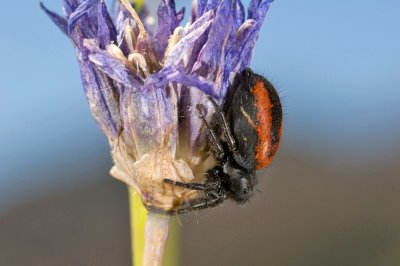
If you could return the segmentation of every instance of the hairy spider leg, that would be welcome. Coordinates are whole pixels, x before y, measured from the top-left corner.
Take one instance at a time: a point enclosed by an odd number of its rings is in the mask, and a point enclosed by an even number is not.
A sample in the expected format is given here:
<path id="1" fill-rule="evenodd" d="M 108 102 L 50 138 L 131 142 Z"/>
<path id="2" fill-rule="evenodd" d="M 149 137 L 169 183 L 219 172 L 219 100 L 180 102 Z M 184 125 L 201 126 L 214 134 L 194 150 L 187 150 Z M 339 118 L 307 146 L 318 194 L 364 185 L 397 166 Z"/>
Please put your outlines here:
<path id="1" fill-rule="evenodd" d="M 213 150 L 215 154 L 215 157 L 219 160 L 223 159 L 225 157 L 225 153 L 222 145 L 218 139 L 215 132 L 214 131 L 208 123 L 205 118 L 202 112 L 201 107 L 198 103 L 196 106 L 196 107 L 203 122 L 206 128 L 206 132 L 213 147 Z"/>
<path id="2" fill-rule="evenodd" d="M 172 212 L 179 214 L 195 210 L 205 209 L 207 208 L 216 206 L 220 204 L 224 201 L 226 197 L 226 193 L 221 193 L 219 194 L 214 191 L 207 194 L 204 197 L 195 199 L 188 201 L 183 205 L 179 208 Z"/>
<path id="3" fill-rule="evenodd" d="M 219 190 L 221 186 L 221 181 L 218 177 L 218 176 L 215 172 L 211 170 L 212 171 L 208 171 L 204 174 L 208 177 L 205 183 L 187 183 L 176 181 L 169 179 L 164 179 L 163 182 L 172 185 L 190 189 L 195 190 L 211 192 L 215 191 L 219 191 Z"/>
<path id="4" fill-rule="evenodd" d="M 236 142 L 231 132 L 230 127 L 229 127 L 223 112 L 219 106 L 212 97 L 208 96 L 207 96 L 213 105 L 216 111 L 218 118 L 220 121 L 222 125 L 222 129 L 223 129 L 227 144 L 229 148 L 232 152 L 236 150 Z"/>
<path id="5" fill-rule="evenodd" d="M 176 181 L 169 179 L 164 179 L 163 181 L 168 184 L 181 187 L 190 189 L 194 190 L 198 190 L 203 191 L 208 189 L 206 188 L 208 188 L 206 184 L 196 183 L 185 183 L 177 181 Z"/>
<path id="6" fill-rule="evenodd" d="M 216 170 L 213 169 L 206 172 L 207 179 L 205 183 L 185 183 L 168 179 L 163 179 L 164 183 L 176 186 L 195 190 L 204 191 L 205 196 L 187 201 L 183 204 L 176 210 L 172 211 L 172 213 L 183 213 L 191 210 L 202 209 L 218 205 L 222 203 L 226 197 L 226 193 L 222 188 L 222 181 L 218 174 Z"/>

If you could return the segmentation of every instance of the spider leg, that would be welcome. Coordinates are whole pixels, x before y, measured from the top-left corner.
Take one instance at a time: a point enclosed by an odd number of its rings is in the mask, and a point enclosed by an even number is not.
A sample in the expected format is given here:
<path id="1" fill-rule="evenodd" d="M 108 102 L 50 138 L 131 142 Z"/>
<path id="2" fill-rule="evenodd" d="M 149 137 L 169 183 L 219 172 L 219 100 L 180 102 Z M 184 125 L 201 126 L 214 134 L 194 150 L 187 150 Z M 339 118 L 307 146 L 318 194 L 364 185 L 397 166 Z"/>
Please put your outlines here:
<path id="1" fill-rule="evenodd" d="M 207 208 L 214 207 L 220 204 L 224 201 L 226 197 L 225 193 L 218 193 L 214 191 L 213 192 L 207 193 L 207 195 L 203 197 L 195 199 L 188 201 L 173 212 L 180 214 L 195 210 L 205 209 Z"/>
<path id="2" fill-rule="evenodd" d="M 176 181 L 169 179 L 164 179 L 163 181 L 164 183 L 189 189 L 203 191 L 217 191 L 220 189 L 221 185 L 221 181 L 214 178 L 214 180 L 208 180 L 204 183 L 187 183 Z"/>
<path id="3" fill-rule="evenodd" d="M 217 159 L 221 159 L 224 158 L 225 155 L 224 150 L 222 145 L 218 139 L 216 134 L 206 120 L 202 112 L 200 105 L 198 104 L 196 107 L 204 124 L 206 128 L 206 132 L 208 136 L 210 142 L 213 148 L 213 150 Z"/>
<path id="4" fill-rule="evenodd" d="M 198 190 L 203 191 L 208 189 L 208 187 L 206 184 L 196 183 L 185 183 L 177 181 L 174 181 L 170 179 L 164 179 L 163 182 L 172 185 L 177 186 L 194 190 Z"/>
<path id="5" fill-rule="evenodd" d="M 213 105 L 215 109 L 221 124 L 222 124 L 222 129 L 223 129 L 227 144 L 231 152 L 236 150 L 236 143 L 235 139 L 232 134 L 225 117 L 223 112 L 219 106 L 212 97 L 208 96 L 208 98 L 211 102 Z"/>

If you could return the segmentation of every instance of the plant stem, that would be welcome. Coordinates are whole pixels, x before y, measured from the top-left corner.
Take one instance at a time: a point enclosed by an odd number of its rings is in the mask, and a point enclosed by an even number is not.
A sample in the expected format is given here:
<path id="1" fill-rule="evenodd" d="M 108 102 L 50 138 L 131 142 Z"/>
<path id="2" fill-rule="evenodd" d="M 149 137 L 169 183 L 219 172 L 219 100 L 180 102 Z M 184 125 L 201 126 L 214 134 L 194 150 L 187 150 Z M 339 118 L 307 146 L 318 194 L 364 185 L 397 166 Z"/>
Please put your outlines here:
<path id="1" fill-rule="evenodd" d="M 179 228 L 175 219 L 171 225 L 171 234 L 169 238 L 168 236 L 170 216 L 148 212 L 143 205 L 140 196 L 134 189 L 129 187 L 130 218 L 131 224 L 131 234 L 132 262 L 134 266 L 161 266 L 159 265 L 170 266 L 174 266 L 179 265 Z M 165 263 L 162 264 L 163 254 L 167 238 L 168 237 L 167 245 L 163 262 Z"/>
<path id="2" fill-rule="evenodd" d="M 166 245 L 163 258 L 163 264 L 161 265 L 168 266 L 179 266 L 180 264 L 180 226 L 178 222 L 177 217 L 171 217 L 170 226 L 168 235 L 168 239 Z"/>
<path id="3" fill-rule="evenodd" d="M 162 266 L 162 260 L 166 242 L 168 235 L 170 216 L 168 215 L 149 212 L 147 217 L 145 235 L 145 243 L 143 259 L 143 266 Z"/>
<path id="4" fill-rule="evenodd" d="M 145 238 L 145 227 L 147 216 L 147 211 L 142 204 L 141 199 L 138 193 L 132 188 L 128 186 L 129 192 L 130 213 L 131 233 L 131 242 L 132 240 L 131 246 L 132 262 L 134 266 L 141 266 L 143 263 L 143 257 Z"/>

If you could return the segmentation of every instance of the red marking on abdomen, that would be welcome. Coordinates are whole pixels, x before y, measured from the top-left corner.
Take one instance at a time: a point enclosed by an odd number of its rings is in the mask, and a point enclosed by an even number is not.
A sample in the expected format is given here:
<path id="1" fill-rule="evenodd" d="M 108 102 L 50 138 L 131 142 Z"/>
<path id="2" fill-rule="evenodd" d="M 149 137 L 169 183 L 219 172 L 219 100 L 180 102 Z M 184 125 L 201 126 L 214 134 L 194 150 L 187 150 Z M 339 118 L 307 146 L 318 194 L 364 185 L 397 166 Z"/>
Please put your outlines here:
<path id="1" fill-rule="evenodd" d="M 258 137 L 258 143 L 256 149 L 256 153 L 255 158 L 257 162 L 257 170 L 261 169 L 269 165 L 272 160 L 279 143 L 278 143 L 272 147 L 271 131 L 272 129 L 272 109 L 273 105 L 270 99 L 268 90 L 266 89 L 263 81 L 257 81 L 251 92 L 256 98 L 255 106 L 257 110 L 257 115 L 258 125 L 257 129 Z"/>

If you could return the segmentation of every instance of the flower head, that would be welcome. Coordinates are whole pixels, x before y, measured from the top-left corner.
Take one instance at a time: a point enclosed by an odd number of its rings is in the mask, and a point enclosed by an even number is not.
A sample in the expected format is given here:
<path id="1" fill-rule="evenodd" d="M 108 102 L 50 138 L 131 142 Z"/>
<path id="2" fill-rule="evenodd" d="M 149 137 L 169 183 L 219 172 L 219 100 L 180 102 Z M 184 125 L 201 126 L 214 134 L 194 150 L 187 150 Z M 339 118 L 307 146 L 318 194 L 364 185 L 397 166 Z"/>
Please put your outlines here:
<path id="1" fill-rule="evenodd" d="M 42 6 L 48 15 L 73 42 L 80 65 L 82 79 L 86 96 L 93 116 L 109 140 L 115 165 L 110 172 L 114 177 L 123 181 L 140 192 L 143 202 L 148 207 L 169 211 L 175 209 L 185 201 L 195 197 L 198 192 L 164 184 L 163 179 L 170 179 L 183 182 L 201 182 L 204 178 L 204 172 L 216 163 L 208 149 L 203 123 L 194 107 L 198 104 L 204 106 L 204 115 L 209 119 L 215 109 L 206 96 L 210 96 L 222 104 L 225 98 L 232 93 L 232 83 L 235 75 L 249 66 L 254 47 L 263 21 L 272 0 L 251 0 L 247 14 L 240 0 L 193 0 L 190 22 L 185 26 L 179 26 L 184 14 L 184 10 L 176 11 L 174 0 L 162 0 L 158 9 L 158 24 L 155 28 L 153 21 L 146 16 L 145 8 L 138 13 L 128 0 L 117 0 L 113 18 L 108 12 L 104 0 L 63 0 L 65 17 L 60 16 Z"/>

